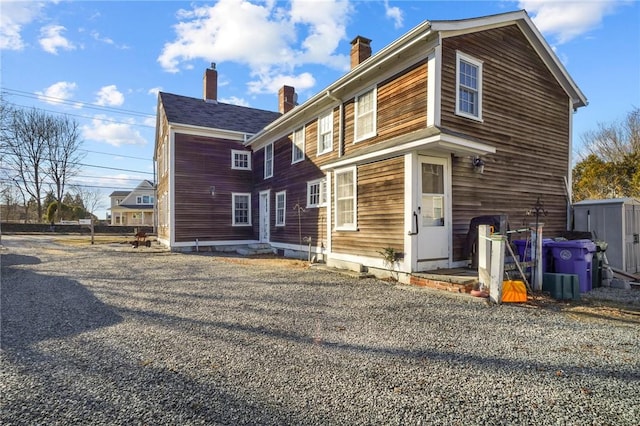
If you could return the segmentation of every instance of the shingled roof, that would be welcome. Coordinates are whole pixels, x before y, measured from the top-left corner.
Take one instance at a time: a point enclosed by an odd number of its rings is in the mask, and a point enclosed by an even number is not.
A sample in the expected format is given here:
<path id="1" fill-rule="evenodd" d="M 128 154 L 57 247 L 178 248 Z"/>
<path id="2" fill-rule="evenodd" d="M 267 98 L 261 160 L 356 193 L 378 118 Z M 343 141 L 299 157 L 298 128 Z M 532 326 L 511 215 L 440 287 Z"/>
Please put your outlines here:
<path id="1" fill-rule="evenodd" d="M 202 99 L 177 95 L 160 91 L 159 96 L 169 123 L 189 125 L 249 133 L 258 133 L 268 124 L 280 117 L 280 113 L 224 103 L 207 102 Z"/>

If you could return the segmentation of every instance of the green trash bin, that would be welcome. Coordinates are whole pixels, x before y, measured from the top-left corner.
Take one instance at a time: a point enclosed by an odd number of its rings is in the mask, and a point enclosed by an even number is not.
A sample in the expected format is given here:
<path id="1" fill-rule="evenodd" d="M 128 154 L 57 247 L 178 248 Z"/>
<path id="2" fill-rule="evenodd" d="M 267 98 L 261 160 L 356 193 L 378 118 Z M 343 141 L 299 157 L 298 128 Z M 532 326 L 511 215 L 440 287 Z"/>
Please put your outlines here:
<path id="1" fill-rule="evenodd" d="M 596 251 L 593 255 L 592 262 L 592 288 L 602 287 L 602 272 L 604 260 L 604 255 L 606 250 L 608 246 L 608 243 L 603 241 L 596 241 Z"/>

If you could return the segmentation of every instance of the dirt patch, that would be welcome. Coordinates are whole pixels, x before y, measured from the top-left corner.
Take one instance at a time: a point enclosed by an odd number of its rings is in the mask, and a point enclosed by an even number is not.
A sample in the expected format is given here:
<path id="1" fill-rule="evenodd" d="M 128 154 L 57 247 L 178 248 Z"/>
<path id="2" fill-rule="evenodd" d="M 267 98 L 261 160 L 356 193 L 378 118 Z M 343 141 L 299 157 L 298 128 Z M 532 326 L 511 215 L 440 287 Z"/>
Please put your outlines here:
<path id="1" fill-rule="evenodd" d="M 281 267 L 297 269 L 308 269 L 309 265 L 308 262 L 298 260 L 266 255 L 266 256 L 236 257 L 219 257 L 218 259 L 223 262 L 242 265 L 266 266 Z"/>

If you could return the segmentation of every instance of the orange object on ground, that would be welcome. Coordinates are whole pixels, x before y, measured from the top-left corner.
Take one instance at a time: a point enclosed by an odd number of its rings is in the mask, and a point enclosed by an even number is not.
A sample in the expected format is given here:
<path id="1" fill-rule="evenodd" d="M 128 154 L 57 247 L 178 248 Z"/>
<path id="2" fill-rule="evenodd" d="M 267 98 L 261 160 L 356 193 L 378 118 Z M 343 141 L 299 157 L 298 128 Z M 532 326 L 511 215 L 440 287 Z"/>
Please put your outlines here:
<path id="1" fill-rule="evenodd" d="M 502 302 L 527 302 L 527 294 L 525 285 L 523 281 L 513 280 L 503 281 L 502 296 Z"/>

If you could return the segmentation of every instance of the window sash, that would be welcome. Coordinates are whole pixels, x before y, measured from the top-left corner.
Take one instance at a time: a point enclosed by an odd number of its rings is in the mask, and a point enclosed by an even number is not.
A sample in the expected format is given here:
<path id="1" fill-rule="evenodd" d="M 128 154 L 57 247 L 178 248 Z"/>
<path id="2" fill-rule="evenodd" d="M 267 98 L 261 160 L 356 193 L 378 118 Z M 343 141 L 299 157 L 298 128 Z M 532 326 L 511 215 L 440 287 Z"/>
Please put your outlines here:
<path id="1" fill-rule="evenodd" d="M 251 194 L 233 194 L 233 226 L 244 225 L 251 225 Z"/>
<path id="2" fill-rule="evenodd" d="M 354 229 L 356 226 L 356 206 L 355 201 L 356 191 L 355 168 L 340 172 L 336 172 L 335 178 L 336 182 L 335 185 L 336 213 L 335 220 L 337 229 Z"/>
<path id="3" fill-rule="evenodd" d="M 286 214 L 286 191 L 276 193 L 276 221 L 275 226 L 285 226 Z"/>
<path id="4" fill-rule="evenodd" d="M 355 108 L 356 112 L 355 117 L 355 136 L 354 140 L 358 141 L 366 138 L 375 135 L 375 130 L 376 122 L 375 124 L 376 103 L 375 88 L 356 97 L 356 103 Z"/>
<path id="5" fill-rule="evenodd" d="M 304 144 L 305 140 L 304 132 L 304 128 L 300 128 L 293 133 L 292 138 L 292 164 L 299 162 L 304 160 Z"/>
<path id="6" fill-rule="evenodd" d="M 318 154 L 321 154 L 332 151 L 333 137 L 333 116 L 332 112 L 331 112 L 323 116 L 318 119 Z"/>
<path id="7" fill-rule="evenodd" d="M 273 176 L 273 145 L 272 143 L 265 146 L 264 161 L 264 179 L 269 178 Z"/>
<path id="8" fill-rule="evenodd" d="M 307 208 L 314 208 L 326 206 L 326 195 L 327 191 L 326 186 L 326 179 L 322 179 L 318 180 L 307 182 Z"/>
<path id="9" fill-rule="evenodd" d="M 456 82 L 456 114 L 481 121 L 482 109 L 481 100 L 482 78 L 482 63 L 457 51 Z"/>
<path id="10" fill-rule="evenodd" d="M 245 151 L 232 150 L 232 169 L 245 170 L 251 170 L 250 153 Z"/>

